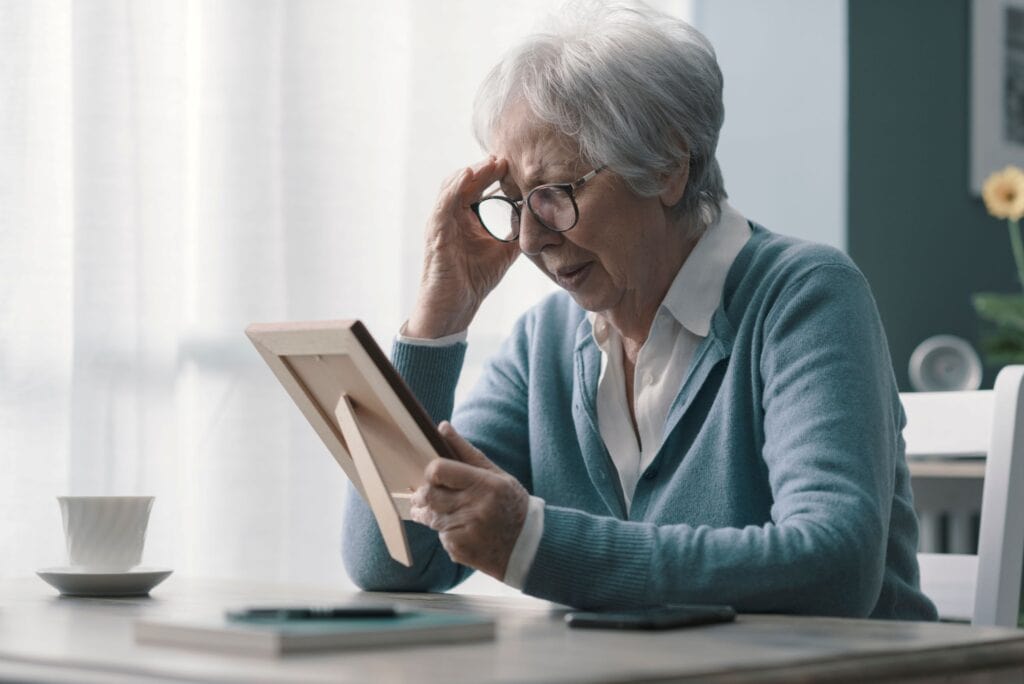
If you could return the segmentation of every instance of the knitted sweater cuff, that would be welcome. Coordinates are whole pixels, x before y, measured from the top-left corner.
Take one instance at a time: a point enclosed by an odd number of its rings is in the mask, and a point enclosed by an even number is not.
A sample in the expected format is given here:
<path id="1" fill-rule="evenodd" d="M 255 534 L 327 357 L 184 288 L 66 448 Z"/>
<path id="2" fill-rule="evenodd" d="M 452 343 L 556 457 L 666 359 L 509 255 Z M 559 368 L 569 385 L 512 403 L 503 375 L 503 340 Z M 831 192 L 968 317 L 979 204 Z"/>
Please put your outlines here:
<path id="1" fill-rule="evenodd" d="M 587 608 L 635 607 L 650 603 L 648 577 L 655 541 L 653 526 L 596 516 L 576 510 L 549 505 L 545 507 L 543 534 L 523 591 L 528 594 L 574 607 Z"/>

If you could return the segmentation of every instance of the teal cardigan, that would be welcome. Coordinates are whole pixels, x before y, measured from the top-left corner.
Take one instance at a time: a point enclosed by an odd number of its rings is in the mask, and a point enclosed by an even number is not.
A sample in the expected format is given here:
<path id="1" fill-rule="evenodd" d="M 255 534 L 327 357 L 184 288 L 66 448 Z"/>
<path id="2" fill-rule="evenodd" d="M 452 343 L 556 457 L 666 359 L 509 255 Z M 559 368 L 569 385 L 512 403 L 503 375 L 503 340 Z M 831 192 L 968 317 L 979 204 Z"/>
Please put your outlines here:
<path id="1" fill-rule="evenodd" d="M 936 619 L 935 606 L 920 592 L 916 548 L 918 532 L 901 432 L 905 422 L 882 326 L 867 282 L 848 257 L 837 250 L 776 235 L 757 225 L 732 266 L 708 336 L 699 347 L 666 422 L 666 441 L 638 483 L 628 514 L 616 472 L 598 431 L 595 401 L 601 360 L 586 313 L 564 293 L 553 294 L 524 315 L 451 421 L 462 434 L 546 503 L 542 537 L 523 592 L 576 607 L 601 608 L 670 603 L 726 603 L 744 611 L 926 620 Z M 358 586 L 373 590 L 441 591 L 460 583 L 473 570 L 451 562 L 433 530 L 405 522 L 415 565 L 408 569 L 390 560 L 368 507 L 350 488 L 344 521 L 343 554 L 347 571 Z M 436 422 L 451 416 L 466 344 L 435 348 L 395 343 L 393 363 Z"/>

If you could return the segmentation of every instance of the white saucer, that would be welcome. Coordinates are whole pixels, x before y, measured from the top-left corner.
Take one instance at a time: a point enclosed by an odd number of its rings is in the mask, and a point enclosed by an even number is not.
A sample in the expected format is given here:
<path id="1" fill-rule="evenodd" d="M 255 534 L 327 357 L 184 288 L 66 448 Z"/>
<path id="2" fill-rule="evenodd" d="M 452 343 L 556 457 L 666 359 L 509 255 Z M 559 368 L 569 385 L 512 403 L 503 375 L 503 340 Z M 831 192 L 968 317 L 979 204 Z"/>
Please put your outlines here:
<path id="1" fill-rule="evenodd" d="M 92 597 L 112 597 L 143 596 L 174 572 L 170 569 L 138 567 L 122 572 L 98 572 L 70 566 L 46 568 L 37 571 L 37 575 L 65 596 Z"/>

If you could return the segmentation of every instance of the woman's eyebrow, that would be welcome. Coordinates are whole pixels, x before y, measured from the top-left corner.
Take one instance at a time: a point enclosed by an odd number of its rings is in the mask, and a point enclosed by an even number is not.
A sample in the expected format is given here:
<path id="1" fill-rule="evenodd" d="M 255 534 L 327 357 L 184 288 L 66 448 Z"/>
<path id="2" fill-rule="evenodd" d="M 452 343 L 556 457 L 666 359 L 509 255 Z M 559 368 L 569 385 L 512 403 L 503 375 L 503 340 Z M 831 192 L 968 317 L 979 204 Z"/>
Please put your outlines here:
<path id="1" fill-rule="evenodd" d="M 565 170 L 569 170 L 572 176 L 571 170 L 575 168 L 575 164 L 569 161 L 551 162 L 542 167 L 536 168 L 531 171 L 524 180 L 524 185 L 530 189 L 546 184 L 557 181 L 550 180 L 553 176 L 553 171 Z"/>
<path id="2" fill-rule="evenodd" d="M 516 194 L 518 189 L 514 182 L 513 182 L 504 178 L 498 180 L 499 190 L 507 196 Z"/>

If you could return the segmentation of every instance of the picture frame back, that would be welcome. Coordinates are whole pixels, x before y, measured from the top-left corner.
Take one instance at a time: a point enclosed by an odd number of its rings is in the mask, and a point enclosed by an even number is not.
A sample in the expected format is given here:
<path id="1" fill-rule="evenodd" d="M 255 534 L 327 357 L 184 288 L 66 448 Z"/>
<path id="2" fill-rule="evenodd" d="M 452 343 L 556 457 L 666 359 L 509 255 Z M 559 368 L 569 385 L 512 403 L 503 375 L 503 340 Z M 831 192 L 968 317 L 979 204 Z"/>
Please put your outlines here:
<path id="1" fill-rule="evenodd" d="M 413 563 L 402 521 L 409 519 L 410 496 L 423 482 L 423 470 L 435 458 L 453 458 L 450 450 L 430 418 L 367 330 L 359 320 L 259 323 L 246 327 L 246 335 L 371 509 L 392 558 L 408 567 Z"/>

